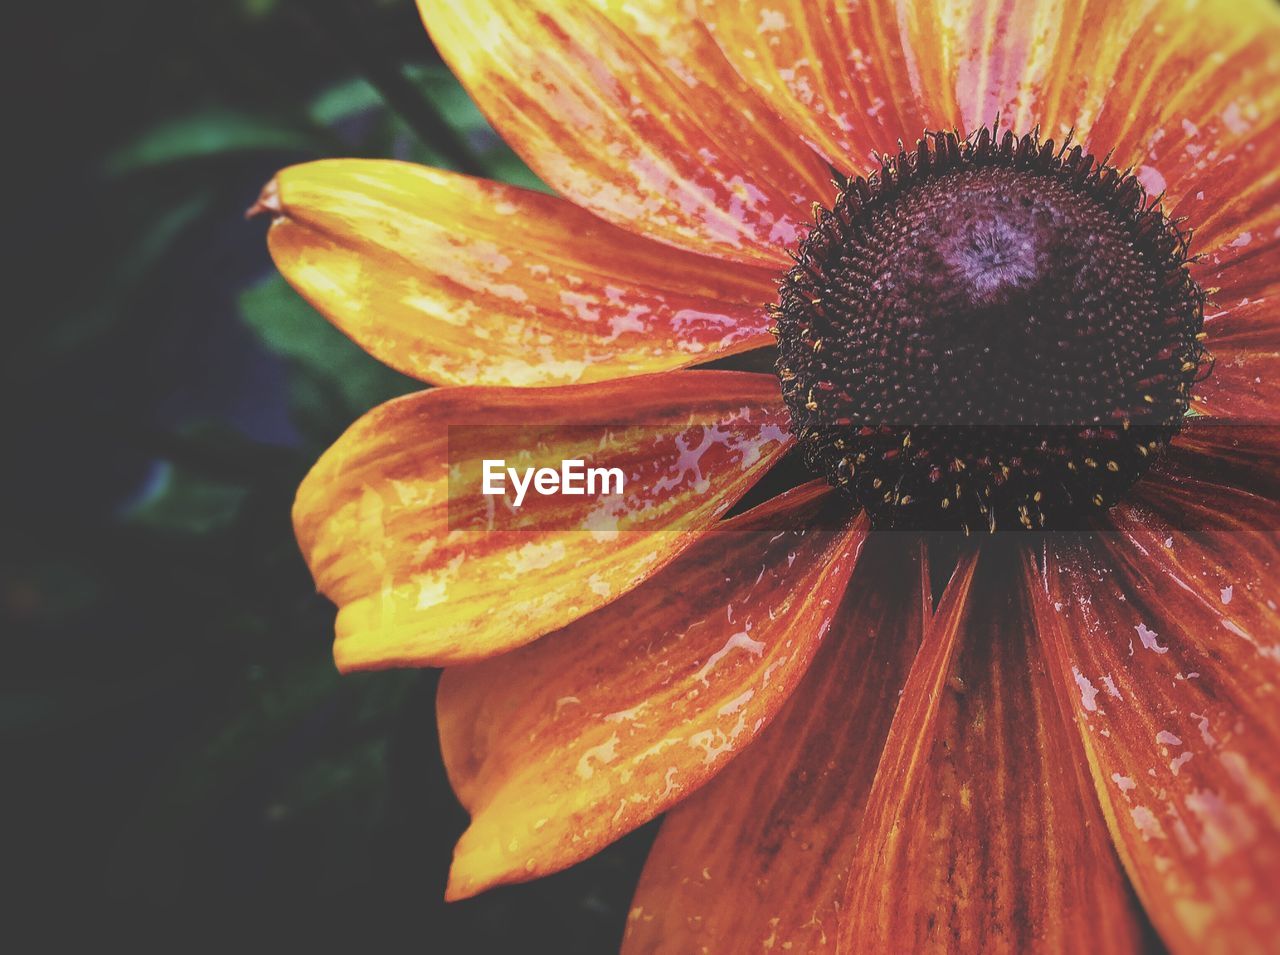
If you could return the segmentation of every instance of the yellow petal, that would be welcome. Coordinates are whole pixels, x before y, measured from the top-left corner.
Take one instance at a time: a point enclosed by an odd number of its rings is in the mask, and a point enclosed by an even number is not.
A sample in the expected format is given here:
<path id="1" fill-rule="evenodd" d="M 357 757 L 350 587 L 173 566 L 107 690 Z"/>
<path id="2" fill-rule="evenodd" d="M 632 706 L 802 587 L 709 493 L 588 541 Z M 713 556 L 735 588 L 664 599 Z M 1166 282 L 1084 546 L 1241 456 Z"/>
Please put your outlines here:
<path id="1" fill-rule="evenodd" d="M 768 106 L 730 67 L 704 28 L 670 0 L 588 0 L 569 4 L 544 0 L 419 0 L 420 11 L 437 48 L 494 126 L 540 177 L 568 199 L 625 228 L 677 246 L 748 263 L 785 266 L 784 246 L 793 242 L 810 215 L 810 202 L 829 190 L 830 173 L 813 152 L 794 137 Z"/>
<path id="2" fill-rule="evenodd" d="M 867 528 L 864 520 L 852 520 L 839 494 L 815 482 L 773 500 L 711 531 L 662 572 L 621 599 L 522 650 L 480 664 L 447 670 L 437 702 L 443 753 L 454 787 L 473 818 L 456 849 L 449 887 L 450 898 L 467 897 L 494 884 L 538 877 L 577 862 L 657 815 L 717 773 L 769 723 L 801 677 L 831 624 Z"/>
<path id="3" fill-rule="evenodd" d="M 680 367 L 771 342 L 763 303 L 775 297 L 770 274 L 670 248 L 616 228 L 566 201 L 535 192 L 409 164 L 374 160 L 327 160 L 283 169 L 269 187 L 264 204 L 276 214 L 268 241 L 278 268 L 305 298 L 371 354 L 400 372 L 437 384 L 543 385 L 595 381 Z"/>
<path id="4" fill-rule="evenodd" d="M 697 14 L 707 24 L 726 58 L 756 87 L 787 122 L 843 173 L 864 173 L 878 165 L 872 153 L 893 151 L 899 138 L 912 144 L 924 129 L 948 129 L 959 122 L 946 57 L 941 55 L 942 13 L 937 4 L 873 0 L 851 3 L 840 0 L 743 0 L 727 4 L 718 0 L 697 0 Z M 814 198 L 830 200 L 830 187 Z"/>
<path id="5" fill-rule="evenodd" d="M 391 401 L 358 420 L 320 459 L 299 489 L 294 511 L 296 536 L 320 589 L 339 605 L 335 659 L 342 670 L 409 665 L 437 665 L 480 659 L 520 646 L 607 603 L 659 570 L 737 500 L 790 444 L 785 411 L 773 376 L 734 372 L 682 371 L 595 384 L 544 389 L 440 388 Z M 627 479 L 622 495 L 552 495 L 520 509 L 482 493 L 479 478 L 482 459 L 504 460 L 509 467 L 559 467 L 561 460 L 582 459 L 593 467 L 620 468 Z"/>

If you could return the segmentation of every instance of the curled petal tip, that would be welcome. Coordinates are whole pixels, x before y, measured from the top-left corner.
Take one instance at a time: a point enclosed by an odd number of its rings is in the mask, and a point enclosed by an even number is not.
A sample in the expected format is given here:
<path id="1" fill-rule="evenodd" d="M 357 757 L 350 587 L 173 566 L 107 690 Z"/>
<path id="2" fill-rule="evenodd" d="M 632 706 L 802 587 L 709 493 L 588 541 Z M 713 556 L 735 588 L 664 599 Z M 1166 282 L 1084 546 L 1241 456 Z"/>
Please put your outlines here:
<path id="1" fill-rule="evenodd" d="M 268 213 L 274 218 L 283 214 L 283 208 L 280 198 L 278 179 L 273 177 L 262 189 L 256 201 L 246 210 L 245 219 L 252 219 L 260 215 Z"/>
<path id="2" fill-rule="evenodd" d="M 449 903 L 462 901 L 474 897 L 487 888 L 491 887 L 493 883 L 486 883 L 476 879 L 473 875 L 459 870 L 461 866 L 455 849 L 455 857 L 450 869 L 444 894 L 444 900 Z"/>

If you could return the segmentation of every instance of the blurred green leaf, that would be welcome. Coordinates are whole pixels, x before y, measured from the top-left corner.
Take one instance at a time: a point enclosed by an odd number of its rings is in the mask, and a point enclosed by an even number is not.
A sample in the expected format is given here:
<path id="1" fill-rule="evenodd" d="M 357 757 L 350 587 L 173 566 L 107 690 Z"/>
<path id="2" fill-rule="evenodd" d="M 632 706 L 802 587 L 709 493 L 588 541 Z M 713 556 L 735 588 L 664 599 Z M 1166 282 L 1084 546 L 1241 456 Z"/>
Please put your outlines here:
<path id="1" fill-rule="evenodd" d="M 492 131 L 489 123 L 451 72 L 444 66 L 411 65 L 405 68 L 406 75 L 414 82 L 435 105 L 447 123 L 455 129 L 466 134 Z"/>
<path id="2" fill-rule="evenodd" d="M 241 0 L 240 6 L 248 20 L 263 20 L 275 13 L 279 5 L 278 0 Z"/>
<path id="3" fill-rule="evenodd" d="M 296 664 L 285 673 L 264 674 L 257 668 L 249 668 L 210 737 L 197 741 L 155 785 L 126 829 L 114 875 L 132 888 L 160 894 L 174 889 L 191 842 L 217 812 L 220 806 L 271 751 L 285 745 L 291 732 L 338 689 L 338 677 L 329 659 Z"/>
<path id="4" fill-rule="evenodd" d="M 242 112 L 223 110 L 212 110 L 156 125 L 106 159 L 106 170 L 112 174 L 129 173 L 173 163 L 228 154 L 256 151 L 292 150 L 322 154 L 332 147 L 331 141 L 322 131 Z"/>
<path id="5" fill-rule="evenodd" d="M 376 89 L 369 82 L 362 78 L 356 78 L 329 87 L 316 96 L 307 109 L 308 114 L 313 121 L 320 125 L 331 126 L 372 109 L 381 108 L 382 100 Z"/>
<path id="6" fill-rule="evenodd" d="M 43 329 L 39 329 L 23 352 L 20 364 L 31 370 L 51 359 L 89 346 L 94 339 L 111 331 L 119 320 L 127 317 L 126 302 L 151 276 L 180 237 L 213 207 L 214 199 L 212 193 L 200 191 L 159 214 L 149 222 L 135 239 L 122 241 L 117 247 L 104 250 L 111 267 L 91 301 Z"/>
<path id="7" fill-rule="evenodd" d="M 326 647 L 322 654 L 294 661 L 284 668 L 251 666 L 242 674 L 210 736 L 191 740 L 189 751 L 158 779 L 142 800 L 120 844 L 112 875 L 130 888 L 158 896 L 178 888 L 190 863 L 192 845 L 239 794 L 250 793 L 261 812 L 258 821 L 274 827 L 307 818 L 334 832 L 334 840 L 357 840 L 335 856 L 348 859 L 384 802 L 387 784 L 385 741 L 409 695 L 424 677 L 418 670 L 378 675 L 378 679 L 341 678 L 334 668 Z"/>
<path id="8" fill-rule="evenodd" d="M 494 179 L 517 186 L 550 194 L 554 194 L 553 190 L 548 186 L 503 142 L 487 154 L 485 160 L 491 175 Z"/>
<path id="9" fill-rule="evenodd" d="M 455 129 L 466 134 L 492 132 L 488 122 L 462 87 L 448 70 L 438 66 L 409 65 L 403 68 L 405 75 L 433 103 L 447 123 Z M 358 77 L 328 88 L 317 95 L 308 108 L 308 116 L 317 124 L 328 126 L 338 123 L 370 110 L 384 108 L 385 104 L 378 90 L 364 78 Z"/>
<path id="10" fill-rule="evenodd" d="M 175 531 L 198 535 L 209 533 L 227 525 L 234 519 L 247 494 L 244 487 L 211 479 L 162 461 L 156 476 L 141 501 L 130 510 L 126 519 L 143 526 L 158 530 Z"/>
<path id="11" fill-rule="evenodd" d="M 393 397 L 422 388 L 421 384 L 380 364 L 331 325 L 278 276 L 273 276 L 241 294 L 240 307 L 243 320 L 269 349 L 297 363 L 309 377 L 314 377 L 334 389 L 346 407 L 340 410 L 346 418 L 353 412 L 362 412 Z"/>
<path id="12" fill-rule="evenodd" d="M 447 124 L 463 136 L 475 151 L 491 177 L 514 185 L 546 192 L 551 191 L 502 140 L 450 71 L 443 66 L 412 64 L 404 67 L 405 74 L 433 104 Z M 410 128 L 386 107 L 377 89 L 363 78 L 355 78 L 328 88 L 317 96 L 308 107 L 308 116 L 318 125 L 333 127 L 366 114 L 377 114 L 382 120 L 371 125 L 358 145 L 359 152 L 371 156 L 394 156 L 430 165 L 447 166 L 448 162 L 428 144 L 421 143 Z"/>

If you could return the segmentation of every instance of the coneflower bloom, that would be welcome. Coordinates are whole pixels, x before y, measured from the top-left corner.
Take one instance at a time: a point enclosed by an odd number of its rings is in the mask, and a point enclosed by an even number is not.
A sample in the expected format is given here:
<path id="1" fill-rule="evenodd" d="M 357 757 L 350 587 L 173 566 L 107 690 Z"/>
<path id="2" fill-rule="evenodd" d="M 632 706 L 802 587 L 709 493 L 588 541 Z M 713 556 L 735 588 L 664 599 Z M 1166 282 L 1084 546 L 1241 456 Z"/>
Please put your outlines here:
<path id="1" fill-rule="evenodd" d="M 1270 426 L 1280 378 L 1280 13 L 1269 2 L 991 1 L 422 1 L 423 19 L 440 52 L 497 129 L 559 197 L 390 161 L 325 161 L 284 169 L 263 192 L 272 256 L 295 288 L 376 358 L 435 387 L 373 409 L 334 444 L 301 486 L 294 514 L 298 539 L 320 589 L 336 603 L 338 667 L 445 666 L 437 708 L 446 767 L 472 822 L 457 846 L 448 891 L 454 899 L 565 868 L 666 811 L 628 920 L 626 951 L 1135 951 L 1154 931 L 1174 951 L 1273 951 L 1280 934 L 1280 594 L 1277 582 L 1280 444 Z M 449 482 L 503 448 L 511 458 L 590 458 L 626 472 L 628 489 L 603 512 L 599 497 L 559 498 L 549 519 L 501 524 Z M 784 461 L 806 461 L 814 479 L 770 496 Z"/>

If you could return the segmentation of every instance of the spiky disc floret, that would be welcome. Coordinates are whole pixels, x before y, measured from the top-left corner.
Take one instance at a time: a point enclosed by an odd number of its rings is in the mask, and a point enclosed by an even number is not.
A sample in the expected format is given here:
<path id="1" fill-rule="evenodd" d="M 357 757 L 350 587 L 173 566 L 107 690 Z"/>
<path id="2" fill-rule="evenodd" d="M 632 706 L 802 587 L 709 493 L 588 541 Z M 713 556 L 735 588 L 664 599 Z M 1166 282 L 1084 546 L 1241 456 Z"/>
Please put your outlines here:
<path id="1" fill-rule="evenodd" d="M 1115 504 L 1179 430 L 1189 406 L 1190 387 L 1202 375 L 1204 294 L 1188 273 L 1188 239 L 1132 177 L 1074 147 L 992 128 L 963 140 L 954 133 L 927 133 L 913 150 L 902 149 L 869 178 L 844 180 L 832 209 L 815 205 L 815 222 L 780 285 L 778 375 L 808 464 L 865 506 L 876 527 L 980 530 L 1061 528 L 1079 525 L 1081 516 Z"/>

